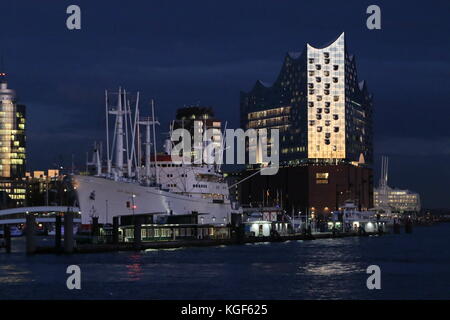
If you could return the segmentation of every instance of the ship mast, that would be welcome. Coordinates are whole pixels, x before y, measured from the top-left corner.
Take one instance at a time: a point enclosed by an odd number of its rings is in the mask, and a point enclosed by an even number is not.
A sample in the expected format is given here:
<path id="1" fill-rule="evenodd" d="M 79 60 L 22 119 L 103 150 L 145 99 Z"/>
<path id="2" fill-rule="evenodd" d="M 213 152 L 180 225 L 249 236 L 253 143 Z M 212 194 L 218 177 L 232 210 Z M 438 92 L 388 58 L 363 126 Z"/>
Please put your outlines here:
<path id="1" fill-rule="evenodd" d="M 116 114 L 116 129 L 117 127 L 116 136 L 116 173 L 120 178 L 123 174 L 123 149 L 124 151 L 123 144 L 123 123 L 122 100 L 122 90 L 123 89 L 119 88 L 118 101 L 117 111 L 112 111 L 112 114 Z"/>
<path id="2" fill-rule="evenodd" d="M 154 118 L 154 105 L 152 99 L 152 117 L 144 117 L 140 118 L 138 124 L 145 126 L 146 139 L 144 143 L 145 147 L 145 179 L 147 184 L 150 184 L 150 180 L 151 172 L 150 174 L 151 158 L 151 144 L 152 146 L 151 137 L 151 126 L 153 126 L 153 137 L 154 143 L 153 141 L 154 150 L 156 179 L 156 183 L 159 184 L 159 172 L 157 163 L 156 152 L 156 139 L 155 135 L 156 135 L 155 125 L 160 123 Z"/>
<path id="3" fill-rule="evenodd" d="M 108 121 L 109 116 L 108 97 L 108 92 L 109 91 L 105 90 L 105 106 L 106 126 L 106 134 L 107 162 L 107 172 L 108 176 L 111 175 L 111 165 L 112 167 L 110 155 L 109 136 L 109 119 Z"/>

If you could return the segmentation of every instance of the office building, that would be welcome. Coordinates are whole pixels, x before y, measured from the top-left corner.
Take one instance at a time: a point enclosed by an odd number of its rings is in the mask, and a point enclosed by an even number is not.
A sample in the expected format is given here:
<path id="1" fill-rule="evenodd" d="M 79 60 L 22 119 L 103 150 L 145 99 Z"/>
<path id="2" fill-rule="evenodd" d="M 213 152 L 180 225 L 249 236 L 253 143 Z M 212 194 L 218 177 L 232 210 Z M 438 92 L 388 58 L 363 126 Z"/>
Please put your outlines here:
<path id="1" fill-rule="evenodd" d="M 24 178 L 25 176 L 26 156 L 25 143 L 25 106 L 17 103 L 15 91 L 7 87 L 8 86 L 6 73 L 0 72 L 0 192 L 5 194 L 12 201 L 3 202 L 2 206 L 7 207 L 24 205 L 26 196 L 26 190 Z"/>

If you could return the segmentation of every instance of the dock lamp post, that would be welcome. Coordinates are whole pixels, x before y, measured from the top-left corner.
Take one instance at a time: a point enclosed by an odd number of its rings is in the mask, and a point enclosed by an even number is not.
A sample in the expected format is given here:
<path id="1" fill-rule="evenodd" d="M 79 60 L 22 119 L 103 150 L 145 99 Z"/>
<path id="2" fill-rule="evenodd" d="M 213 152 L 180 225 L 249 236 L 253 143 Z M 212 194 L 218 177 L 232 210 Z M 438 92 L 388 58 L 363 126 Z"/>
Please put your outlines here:
<path id="1" fill-rule="evenodd" d="M 137 196 L 134 194 L 133 193 L 131 198 L 132 202 L 132 213 L 134 216 L 135 212 L 136 206 L 134 202 L 134 198 Z"/>

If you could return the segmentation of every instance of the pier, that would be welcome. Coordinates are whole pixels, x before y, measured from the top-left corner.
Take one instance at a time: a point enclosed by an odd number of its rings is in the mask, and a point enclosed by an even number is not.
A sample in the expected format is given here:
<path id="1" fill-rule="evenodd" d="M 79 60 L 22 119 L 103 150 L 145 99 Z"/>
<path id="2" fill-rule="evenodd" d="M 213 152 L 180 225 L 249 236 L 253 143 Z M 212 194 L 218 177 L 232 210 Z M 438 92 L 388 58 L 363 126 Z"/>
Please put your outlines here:
<path id="1" fill-rule="evenodd" d="M 209 247 L 225 245 L 239 245 L 259 243 L 272 242 L 301 241 L 312 241 L 318 239 L 328 239 L 348 237 L 355 237 L 381 235 L 377 232 L 367 233 L 362 234 L 355 232 L 338 233 L 328 232 L 322 232 L 320 233 L 314 233 L 310 235 L 306 234 L 296 234 L 274 237 L 245 237 L 241 238 L 236 236 L 226 239 L 190 239 L 170 240 L 148 241 L 142 241 L 142 238 L 138 238 L 137 241 L 114 243 L 85 243 L 74 246 L 71 252 L 64 250 L 65 253 L 96 253 L 122 251 L 139 251 L 153 249 L 170 249 L 188 247 Z M 62 251 L 55 247 L 45 246 L 47 247 L 39 247 L 35 249 L 34 253 L 38 254 L 55 253 L 61 253 Z"/>

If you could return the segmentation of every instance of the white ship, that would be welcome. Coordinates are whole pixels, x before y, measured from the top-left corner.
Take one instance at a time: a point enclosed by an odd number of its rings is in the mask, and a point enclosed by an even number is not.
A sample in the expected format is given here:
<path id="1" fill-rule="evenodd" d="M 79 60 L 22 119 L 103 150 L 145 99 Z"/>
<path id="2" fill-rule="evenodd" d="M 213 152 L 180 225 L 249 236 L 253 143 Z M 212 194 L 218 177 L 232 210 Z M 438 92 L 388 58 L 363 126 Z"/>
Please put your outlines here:
<path id="1" fill-rule="evenodd" d="M 337 211 L 333 212 L 332 219 L 329 223 L 329 228 L 340 225 L 341 226 L 337 228 L 343 228 L 344 231 L 359 231 L 360 228 L 366 232 L 376 232 L 381 230 L 386 232 L 386 228 L 389 224 L 389 221 L 377 215 L 377 213 L 373 211 L 359 211 L 357 207 L 354 202 L 349 200 L 345 202 L 343 206 Z M 343 223 L 343 226 L 340 224 Z"/>
<path id="2" fill-rule="evenodd" d="M 106 91 L 106 142 L 107 146 L 106 165 L 103 165 L 101 147 L 96 145 L 92 163 L 96 169 L 96 175 L 73 175 L 73 185 L 76 192 L 83 224 L 92 224 L 92 217 L 98 217 L 99 223 L 111 223 L 114 216 L 139 215 L 152 215 L 154 223 L 163 223 L 171 216 L 195 216 L 199 224 L 223 225 L 230 222 L 232 213 L 237 211 L 233 209 L 229 197 L 229 189 L 218 166 L 205 164 L 197 165 L 186 163 L 173 163 L 170 154 L 172 143 L 167 140 L 165 145 L 166 155 L 156 155 L 156 134 L 155 125 L 159 124 L 154 115 L 153 101 L 151 107 L 152 116 L 143 118 L 139 114 L 139 92 L 136 98 L 134 110 L 132 112 L 126 91 L 119 88 L 117 103 L 117 107 L 110 109 L 108 99 L 109 95 Z M 110 147 L 108 115 L 115 115 L 113 140 Z M 145 127 L 145 143 L 140 141 L 140 127 Z M 145 146 L 145 155 L 141 158 L 141 145 Z"/>

